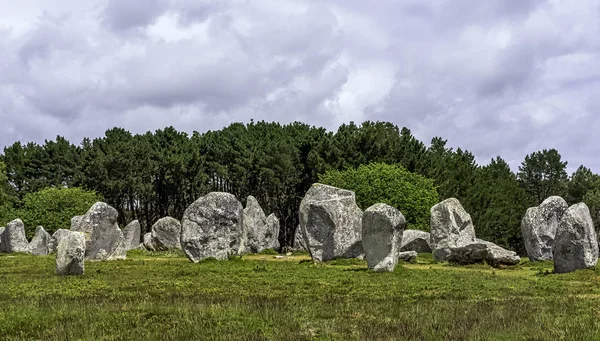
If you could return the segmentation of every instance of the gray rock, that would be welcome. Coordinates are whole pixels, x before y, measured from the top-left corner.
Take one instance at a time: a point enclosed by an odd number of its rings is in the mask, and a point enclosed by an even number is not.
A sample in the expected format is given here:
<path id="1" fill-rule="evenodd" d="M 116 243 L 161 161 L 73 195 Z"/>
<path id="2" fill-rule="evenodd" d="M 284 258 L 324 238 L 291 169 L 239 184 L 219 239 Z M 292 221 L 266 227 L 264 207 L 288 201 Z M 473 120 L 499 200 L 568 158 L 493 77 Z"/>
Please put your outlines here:
<path id="1" fill-rule="evenodd" d="M 384 204 L 375 204 L 367 209 L 362 216 L 362 245 L 367 263 L 369 269 L 379 272 L 392 272 L 397 264 L 399 251 L 403 232 L 406 224 L 406 220 L 402 213 L 394 207 Z"/>
<path id="2" fill-rule="evenodd" d="M 70 230 L 64 229 L 58 229 L 53 234 L 49 243 L 49 253 L 56 253 L 57 251 L 58 246 L 61 240 L 71 232 Z"/>
<path id="3" fill-rule="evenodd" d="M 246 231 L 243 222 L 244 216 L 242 204 L 232 194 L 220 192 L 212 192 L 197 200 L 188 207 L 184 213 L 182 222 L 181 243 L 182 249 L 191 261 L 196 262 L 209 257 L 213 257 L 219 260 L 224 260 L 233 254 L 240 254 L 244 252 Z"/>
<path id="4" fill-rule="evenodd" d="M 171 217 L 163 217 L 154 223 L 151 230 L 152 244 L 155 251 L 164 251 L 176 249 L 181 249 L 180 237 L 181 235 L 181 224 L 179 220 Z"/>
<path id="5" fill-rule="evenodd" d="M 49 251 L 49 245 L 51 238 L 50 234 L 46 232 L 42 226 L 38 226 L 36 229 L 35 234 L 31 241 L 27 246 L 28 252 L 34 255 L 44 256 L 48 255 Z"/>
<path id="6" fill-rule="evenodd" d="M 458 200 L 453 197 L 433 206 L 430 211 L 431 211 L 430 225 L 431 229 L 430 236 L 430 244 L 433 251 L 434 258 L 438 261 L 447 261 L 450 256 L 450 249 L 465 246 L 475 242 L 475 232 L 471 217 L 464 209 Z"/>
<path id="7" fill-rule="evenodd" d="M 280 230 L 280 222 L 278 217 L 274 214 L 270 214 L 267 218 L 266 223 L 266 228 L 265 232 L 261 251 L 265 249 L 270 249 L 277 250 L 281 247 L 278 239 Z"/>
<path id="8" fill-rule="evenodd" d="M 415 251 L 410 250 L 412 251 L 407 251 L 399 252 L 398 255 L 398 260 L 401 260 L 405 262 L 411 262 L 415 260 L 419 254 Z"/>
<path id="9" fill-rule="evenodd" d="M 308 251 L 308 248 L 306 247 L 306 243 L 301 230 L 300 226 L 298 224 L 294 237 L 294 245 L 293 250 L 296 251 Z"/>
<path id="10" fill-rule="evenodd" d="M 88 211 L 84 216 L 72 218 L 71 230 L 84 233 L 86 240 L 86 252 L 85 257 L 89 260 L 105 260 L 126 259 L 125 242 L 122 231 L 118 226 L 117 221 L 118 214 L 116 210 L 108 204 L 101 202 L 96 202 Z"/>
<path id="11" fill-rule="evenodd" d="M 553 247 L 554 269 L 555 273 L 564 273 L 595 266 L 597 264 L 599 251 L 592 219 L 588 208 L 585 203 L 579 203 L 568 208 L 563 215 L 560 221 L 556 234 Z"/>
<path id="12" fill-rule="evenodd" d="M 246 250 L 255 253 L 263 251 L 265 249 L 263 240 L 266 232 L 266 216 L 264 212 L 255 197 L 251 196 L 247 196 L 246 207 L 243 211 L 244 213 L 243 223 L 247 231 L 247 235 Z"/>
<path id="13" fill-rule="evenodd" d="M 484 262 L 484 261 L 493 266 L 504 265 L 515 265 L 520 263 L 520 257 L 515 252 L 507 250 L 493 243 L 477 239 L 475 242 L 467 245 L 450 249 L 450 255 L 447 261 L 460 264 L 471 264 Z"/>
<path id="14" fill-rule="evenodd" d="M 84 233 L 82 232 L 69 231 L 60 241 L 57 248 L 56 265 L 56 274 L 64 276 L 67 275 L 84 275 L 84 262 L 86 241 Z"/>
<path id="15" fill-rule="evenodd" d="M 568 208 L 566 201 L 557 196 L 551 196 L 545 200 L 537 207 L 533 207 L 528 209 L 521 223 L 521 227 L 525 246 L 530 261 L 549 260 L 553 260 L 553 254 L 552 249 L 557 229 L 562 216 Z"/>
<path id="16" fill-rule="evenodd" d="M 138 248 L 140 244 L 141 231 L 141 227 L 138 220 L 134 220 L 127 225 L 123 230 L 123 234 L 125 242 L 125 247 L 126 251 Z"/>
<path id="17" fill-rule="evenodd" d="M 424 231 L 407 229 L 403 234 L 402 241 L 400 249 L 401 252 L 408 251 L 414 251 L 418 253 L 431 253 L 432 251 L 430 244 L 430 233 Z"/>
<path id="18" fill-rule="evenodd" d="M 19 219 L 16 219 L 8 223 L 2 235 L 2 241 L 4 252 L 8 253 L 19 252 L 27 252 L 28 242 L 26 238 L 25 230 L 23 222 Z"/>
<path id="19" fill-rule="evenodd" d="M 313 260 L 321 262 L 337 258 L 355 258 L 363 255 L 363 249 L 361 244 L 362 224 L 362 211 L 356 204 L 354 192 L 317 183 L 312 185 L 301 202 L 299 210 L 300 227 L 309 252 Z"/>
<path id="20" fill-rule="evenodd" d="M 143 238 L 143 245 L 146 250 L 151 251 L 156 251 L 156 250 L 152 242 L 152 236 L 151 232 L 149 232 L 145 234 Z"/>
<path id="21" fill-rule="evenodd" d="M 3 234 L 5 230 L 5 227 L 0 227 L 0 253 L 2 253 L 6 252 L 4 247 L 3 238 Z"/>

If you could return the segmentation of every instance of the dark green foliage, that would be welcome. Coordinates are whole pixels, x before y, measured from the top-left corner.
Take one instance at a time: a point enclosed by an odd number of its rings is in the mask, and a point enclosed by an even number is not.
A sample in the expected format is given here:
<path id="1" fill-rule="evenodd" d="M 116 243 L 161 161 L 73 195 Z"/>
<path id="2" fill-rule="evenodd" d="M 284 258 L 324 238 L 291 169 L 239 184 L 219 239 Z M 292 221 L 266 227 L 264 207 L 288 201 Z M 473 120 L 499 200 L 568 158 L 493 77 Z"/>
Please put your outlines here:
<path id="1" fill-rule="evenodd" d="M 357 204 L 364 210 L 376 203 L 385 203 L 398 209 L 403 213 L 407 220 L 407 228 L 418 229 L 428 231 L 429 227 L 430 208 L 438 202 L 438 194 L 432 180 L 415 173 L 410 172 L 398 165 L 389 165 L 381 163 L 374 163 L 367 165 L 362 165 L 357 168 L 344 171 L 329 171 L 319 178 L 319 182 L 330 185 L 354 191 L 356 195 Z"/>
<path id="2" fill-rule="evenodd" d="M 4 162 L 0 161 L 0 226 L 5 226 L 5 224 L 16 218 L 13 206 L 16 200 L 14 196 L 13 191 L 11 187 L 8 182 L 8 179 L 6 175 L 6 168 Z"/>
<path id="3" fill-rule="evenodd" d="M 94 192 L 75 187 L 71 188 L 55 188 L 53 187 L 40 190 L 36 192 L 26 194 L 23 200 L 23 207 L 17 211 L 18 216 L 23 220 L 29 240 L 33 235 L 37 226 L 42 225 L 47 232 L 51 234 L 58 229 L 69 229 L 71 225 L 71 218 L 77 215 L 83 215 L 95 203 L 100 201 L 100 197 Z"/>
<path id="4" fill-rule="evenodd" d="M 564 196 L 568 178 L 566 171 L 567 161 L 563 162 L 560 155 L 557 150 L 553 149 L 547 150 L 545 149 L 526 156 L 525 159 L 519 167 L 518 178 L 522 186 L 526 191 L 530 195 L 536 199 L 537 204 L 539 204 L 548 197 L 554 195 Z"/>

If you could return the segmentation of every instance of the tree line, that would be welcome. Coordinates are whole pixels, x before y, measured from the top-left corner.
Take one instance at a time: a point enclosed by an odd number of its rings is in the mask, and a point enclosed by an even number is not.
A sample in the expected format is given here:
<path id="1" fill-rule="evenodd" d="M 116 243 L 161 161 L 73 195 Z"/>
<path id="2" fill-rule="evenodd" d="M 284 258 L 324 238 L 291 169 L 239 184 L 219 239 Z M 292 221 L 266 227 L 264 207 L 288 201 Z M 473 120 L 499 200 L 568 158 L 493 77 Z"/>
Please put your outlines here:
<path id="1" fill-rule="evenodd" d="M 520 221 L 527 208 L 538 204 L 549 195 L 562 195 L 570 204 L 583 201 L 589 205 L 596 223 L 600 206 L 600 177 L 582 165 L 570 177 L 566 171 L 567 164 L 555 149 L 537 151 L 527 155 L 516 174 L 499 155 L 486 165 L 478 165 L 472 153 L 466 150 L 449 148 L 446 140 L 436 137 L 427 145 L 415 138 L 408 128 L 400 128 L 391 123 L 367 121 L 359 125 L 352 122 L 339 127 L 336 132 L 298 122 L 287 124 L 252 121 L 248 124 L 234 123 L 220 130 L 188 134 L 170 127 L 143 134 L 133 134 L 122 128 L 108 129 L 103 137 L 93 139 L 85 138 L 78 146 L 60 136 L 42 144 L 17 142 L 5 148 L 0 157 L 0 227 L 24 206 L 26 195 L 48 188 L 79 188 L 94 192 L 118 210 L 121 226 L 137 218 L 146 232 L 159 217 L 170 216 L 180 219 L 185 209 L 199 197 L 211 191 L 225 191 L 235 195 L 244 203 L 248 195 L 255 196 L 267 214 L 274 213 L 281 219 L 280 241 L 282 245 L 291 245 L 298 220 L 298 207 L 308 188 L 328 171 L 343 171 L 374 163 L 397 165 L 408 171 L 432 180 L 440 200 L 451 197 L 457 197 L 473 218 L 478 236 L 523 254 L 524 248 L 520 230 Z"/>

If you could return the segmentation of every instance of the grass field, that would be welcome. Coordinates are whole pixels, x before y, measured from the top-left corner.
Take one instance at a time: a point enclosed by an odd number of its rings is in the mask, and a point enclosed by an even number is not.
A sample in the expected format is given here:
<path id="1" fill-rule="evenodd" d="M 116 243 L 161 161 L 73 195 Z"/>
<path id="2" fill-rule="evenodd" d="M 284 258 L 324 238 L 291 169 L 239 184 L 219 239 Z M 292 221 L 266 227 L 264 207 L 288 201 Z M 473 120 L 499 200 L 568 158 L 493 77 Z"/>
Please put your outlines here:
<path id="1" fill-rule="evenodd" d="M 400 264 L 393 273 L 373 273 L 366 270 L 366 263 L 356 260 L 337 260 L 324 264 L 313 264 L 305 254 L 276 260 L 273 255 L 254 255 L 224 262 L 210 261 L 193 264 L 180 254 L 131 251 L 125 261 L 103 262 L 86 262 L 86 275 L 79 277 L 59 277 L 54 275 L 54 258 L 23 255 L 0 255 L 0 340 L 344 340 L 600 340 L 600 274 L 592 269 L 561 275 L 551 274 L 552 263 L 524 263 L 512 268 L 496 269 L 483 265 L 461 267 L 434 263 L 429 255 L 420 255 L 416 264 Z"/>

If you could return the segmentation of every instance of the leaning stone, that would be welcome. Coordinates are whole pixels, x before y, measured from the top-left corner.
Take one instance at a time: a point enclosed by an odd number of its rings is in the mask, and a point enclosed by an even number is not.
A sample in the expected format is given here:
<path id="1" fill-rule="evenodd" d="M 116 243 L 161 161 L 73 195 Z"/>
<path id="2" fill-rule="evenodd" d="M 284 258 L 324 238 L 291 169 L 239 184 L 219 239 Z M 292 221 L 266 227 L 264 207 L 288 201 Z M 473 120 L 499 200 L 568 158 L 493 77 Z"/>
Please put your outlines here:
<path id="1" fill-rule="evenodd" d="M 430 238 L 430 244 L 433 250 L 434 259 L 438 261 L 447 261 L 450 255 L 450 249 L 465 246 L 475 242 L 475 232 L 471 217 L 464 209 L 458 200 L 454 198 L 451 198 L 437 204 L 431 208 L 431 214 L 430 223 L 431 227 Z"/>
<path id="2" fill-rule="evenodd" d="M 96 202 L 88 211 L 84 216 L 72 218 L 71 231 L 83 232 L 86 239 L 86 259 L 93 260 L 107 260 L 126 259 L 125 241 L 122 232 L 117 223 L 118 212 L 111 206 L 102 202 Z"/>
<path id="3" fill-rule="evenodd" d="M 557 231 L 553 247 L 554 269 L 555 273 L 564 273 L 586 268 L 593 267 L 597 264 L 599 251 L 592 219 L 588 208 L 585 203 L 579 203 L 568 208 L 561 218 Z"/>
<path id="4" fill-rule="evenodd" d="M 408 251 L 414 251 L 418 253 L 431 253 L 432 251 L 430 244 L 430 234 L 427 232 L 418 230 L 406 229 L 403 234 L 402 241 L 400 249 L 401 252 Z"/>
<path id="5" fill-rule="evenodd" d="M 362 216 L 362 245 L 369 269 L 379 272 L 392 272 L 397 264 L 402 235 L 405 228 L 406 222 L 405 218 L 401 212 L 394 207 L 384 204 L 375 204 L 367 209 Z"/>
<path id="6" fill-rule="evenodd" d="M 28 242 L 26 238 L 25 230 L 23 222 L 19 219 L 16 219 L 8 223 L 2 235 L 2 243 L 4 246 L 4 250 L 6 253 L 21 252 L 27 252 Z"/>
<path id="7" fill-rule="evenodd" d="M 566 201 L 558 196 L 551 196 L 545 200 L 537 207 L 529 208 L 521 222 L 521 226 L 524 242 L 527 252 L 530 261 L 553 260 L 553 253 L 552 249 L 554 242 L 557 229 L 562 216 L 568 208 Z"/>
<path id="8" fill-rule="evenodd" d="M 66 229 L 58 229 L 53 234 L 49 243 L 49 253 L 56 253 L 59 244 L 62 239 L 63 238 L 68 235 L 71 231 Z"/>
<path id="9" fill-rule="evenodd" d="M 134 220 L 127 225 L 123 230 L 123 235 L 125 242 L 125 247 L 126 251 L 138 248 L 140 244 L 141 228 L 138 220 Z"/>
<path id="10" fill-rule="evenodd" d="M 156 251 L 165 251 L 175 249 L 181 249 L 180 237 L 181 233 L 181 224 L 179 220 L 171 217 L 163 217 L 154 223 L 151 230 L 152 241 L 152 245 Z"/>
<path id="11" fill-rule="evenodd" d="M 31 241 L 27 246 L 28 252 L 34 255 L 44 256 L 48 255 L 49 251 L 49 245 L 51 238 L 50 234 L 46 232 L 42 226 L 38 226 L 36 229 L 35 234 Z"/>
<path id="12" fill-rule="evenodd" d="M 404 251 L 398 253 L 398 260 L 401 260 L 405 262 L 411 262 L 415 260 L 417 258 L 418 254 L 416 251 Z"/>
<path id="13" fill-rule="evenodd" d="M 244 217 L 242 204 L 232 194 L 221 192 L 211 192 L 197 200 L 188 207 L 184 213 L 182 222 L 181 243 L 182 249 L 191 261 L 196 262 L 206 258 L 213 257 L 219 260 L 225 260 L 231 255 L 241 254 L 245 248 L 246 231 L 243 222 Z"/>
<path id="14" fill-rule="evenodd" d="M 312 259 L 319 262 L 331 260 L 335 258 L 355 258 L 364 254 L 361 242 L 362 226 L 362 210 L 356 205 L 355 192 L 317 183 L 312 185 L 301 202 L 299 210 L 300 227 Z"/>
<path id="15" fill-rule="evenodd" d="M 85 248 L 86 242 L 84 233 L 80 232 L 69 231 L 67 235 L 62 238 L 59 244 L 56 259 L 56 274 L 64 276 L 67 275 L 84 275 L 84 264 Z"/>

